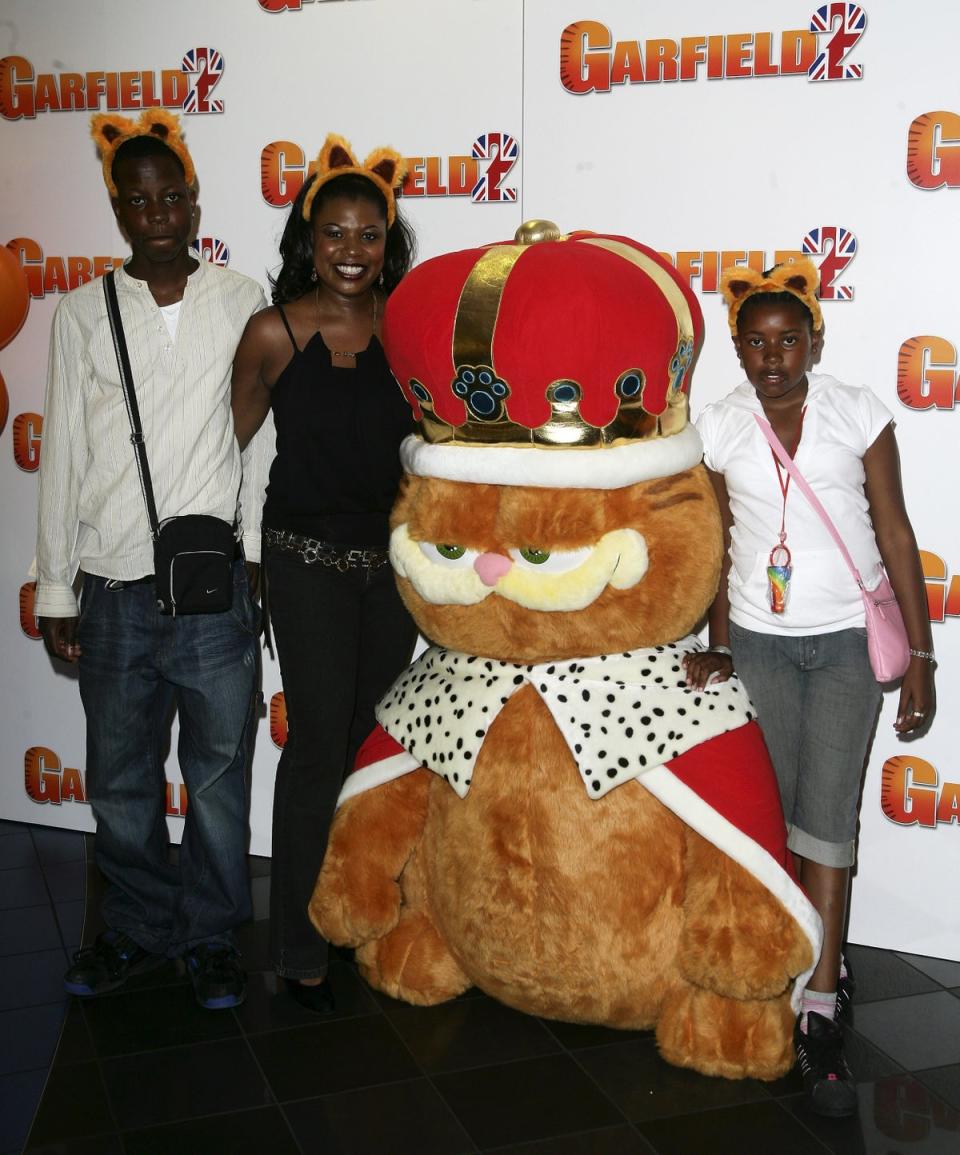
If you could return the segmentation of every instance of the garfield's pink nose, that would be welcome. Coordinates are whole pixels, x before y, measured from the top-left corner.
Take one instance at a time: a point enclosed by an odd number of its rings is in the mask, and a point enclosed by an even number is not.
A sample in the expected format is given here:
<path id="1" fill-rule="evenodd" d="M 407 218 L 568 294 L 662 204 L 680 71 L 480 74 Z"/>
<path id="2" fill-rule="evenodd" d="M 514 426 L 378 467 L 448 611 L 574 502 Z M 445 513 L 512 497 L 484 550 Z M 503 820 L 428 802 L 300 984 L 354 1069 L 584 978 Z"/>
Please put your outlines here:
<path id="1" fill-rule="evenodd" d="M 474 560 L 474 568 L 484 584 L 491 587 L 512 568 L 513 562 L 510 558 L 498 553 L 482 553 Z"/>

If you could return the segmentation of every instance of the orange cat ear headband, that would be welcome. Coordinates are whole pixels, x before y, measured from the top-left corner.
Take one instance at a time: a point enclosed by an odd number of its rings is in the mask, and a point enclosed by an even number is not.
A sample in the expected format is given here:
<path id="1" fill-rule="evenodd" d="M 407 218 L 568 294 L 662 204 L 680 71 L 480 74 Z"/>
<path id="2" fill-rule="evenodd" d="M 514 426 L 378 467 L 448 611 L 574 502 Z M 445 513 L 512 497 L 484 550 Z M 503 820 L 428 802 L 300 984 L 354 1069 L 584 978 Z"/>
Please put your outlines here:
<path id="1" fill-rule="evenodd" d="M 182 138 L 179 117 L 163 109 L 152 108 L 144 111 L 136 121 L 113 113 L 96 114 L 91 121 L 91 134 L 97 146 L 102 162 L 104 180 L 111 197 L 117 197 L 117 189 L 112 174 L 113 165 L 116 153 L 120 146 L 129 140 L 142 136 L 150 136 L 168 147 L 183 165 L 187 187 L 193 186 L 195 179 L 195 168 L 189 152 Z"/>
<path id="2" fill-rule="evenodd" d="M 758 273 L 753 269 L 740 266 L 733 266 L 721 272 L 720 289 L 729 311 L 728 320 L 731 333 L 736 334 L 738 313 L 747 299 L 759 292 L 787 293 L 795 297 L 805 305 L 812 315 L 814 332 L 818 332 L 824 327 L 820 305 L 816 294 L 819 283 L 819 270 L 809 258 L 805 257 L 788 264 L 778 265 L 767 273 Z"/>
<path id="3" fill-rule="evenodd" d="M 311 168 L 316 175 L 304 199 L 302 213 L 304 220 L 310 221 L 312 204 L 319 189 L 330 180 L 346 174 L 355 174 L 371 181 L 386 199 L 388 228 L 393 224 L 396 213 L 394 189 L 402 184 L 408 168 L 404 159 L 396 150 L 384 147 L 376 149 L 368 155 L 362 165 L 358 164 L 348 141 L 340 135 L 330 133 L 327 137 L 321 150 Z"/>

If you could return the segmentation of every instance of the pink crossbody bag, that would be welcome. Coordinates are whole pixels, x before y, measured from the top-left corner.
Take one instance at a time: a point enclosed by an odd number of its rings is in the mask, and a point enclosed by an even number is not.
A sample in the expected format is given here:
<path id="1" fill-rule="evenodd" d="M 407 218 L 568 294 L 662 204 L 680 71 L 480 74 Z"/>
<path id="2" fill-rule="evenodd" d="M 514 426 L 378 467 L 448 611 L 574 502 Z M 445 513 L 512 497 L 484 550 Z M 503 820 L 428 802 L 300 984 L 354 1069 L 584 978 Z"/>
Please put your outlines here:
<path id="1" fill-rule="evenodd" d="M 755 414 L 755 418 L 768 443 L 783 467 L 820 517 L 836 544 L 861 592 L 864 606 L 869 658 L 876 680 L 882 683 L 896 680 L 906 672 L 910 659 L 909 643 L 900 609 L 885 570 L 875 590 L 867 590 L 849 552 L 830 517 L 766 420 Z"/>

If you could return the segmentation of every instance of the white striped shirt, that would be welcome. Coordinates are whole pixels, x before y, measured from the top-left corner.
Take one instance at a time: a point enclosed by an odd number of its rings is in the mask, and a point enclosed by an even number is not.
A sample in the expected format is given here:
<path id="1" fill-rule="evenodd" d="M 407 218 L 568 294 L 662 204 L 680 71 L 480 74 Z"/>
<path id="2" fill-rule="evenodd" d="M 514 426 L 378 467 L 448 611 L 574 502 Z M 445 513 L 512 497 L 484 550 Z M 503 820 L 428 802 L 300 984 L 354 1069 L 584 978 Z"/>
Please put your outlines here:
<path id="1" fill-rule="evenodd" d="M 240 459 L 229 406 L 232 359 L 248 318 L 266 304 L 262 290 L 252 279 L 201 260 L 187 281 L 174 340 L 146 283 L 117 269 L 116 284 L 159 519 L 188 514 L 209 514 L 231 522 L 238 514 L 238 495 L 244 512 L 243 543 L 248 560 L 260 557 L 260 516 L 266 477 L 273 451 L 271 431 L 265 427 Z M 57 307 L 52 331 L 40 465 L 36 613 L 40 616 L 76 616 L 77 605 L 72 582 L 77 569 L 109 578 L 133 580 L 154 572 L 150 527 L 135 461 L 101 280 L 97 278 L 67 294 Z"/>

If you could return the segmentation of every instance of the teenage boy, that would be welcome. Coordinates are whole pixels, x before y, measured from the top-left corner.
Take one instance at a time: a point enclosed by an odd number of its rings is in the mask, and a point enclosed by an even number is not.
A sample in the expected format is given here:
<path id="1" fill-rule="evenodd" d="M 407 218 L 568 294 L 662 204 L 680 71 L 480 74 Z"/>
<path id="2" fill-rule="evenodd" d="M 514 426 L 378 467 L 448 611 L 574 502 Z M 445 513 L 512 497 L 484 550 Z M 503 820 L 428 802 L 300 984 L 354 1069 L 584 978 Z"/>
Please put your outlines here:
<path id="1" fill-rule="evenodd" d="M 49 364 L 40 473 L 36 611 L 46 648 L 56 658 L 76 664 L 87 725 L 87 795 L 97 822 L 96 859 L 108 885 L 102 910 L 107 929 L 76 955 L 64 978 L 69 993 L 98 996 L 171 958 L 183 957 L 199 1003 L 208 1008 L 234 1007 L 244 999 L 246 981 L 232 938 L 232 928 L 249 918 L 246 772 L 253 732 L 258 623 L 238 542 L 230 611 L 167 617 L 157 610 L 151 533 L 100 279 L 67 293 L 55 313 Z M 248 318 L 265 304 L 261 288 L 251 279 L 193 258 L 189 249 L 196 211 L 193 164 L 173 115 L 152 109 L 135 122 L 115 115 L 95 116 L 93 126 L 115 215 L 133 255 L 114 275 L 159 518 L 202 513 L 233 523 L 243 507 L 246 558 L 258 562 L 261 479 L 255 467 L 243 478 L 230 412 L 230 377 L 233 354 Z M 165 818 L 164 741 L 173 703 L 179 711 L 179 762 L 189 800 L 178 864 L 171 864 Z M 78 567 L 83 577 L 79 616 L 72 580 Z"/>

